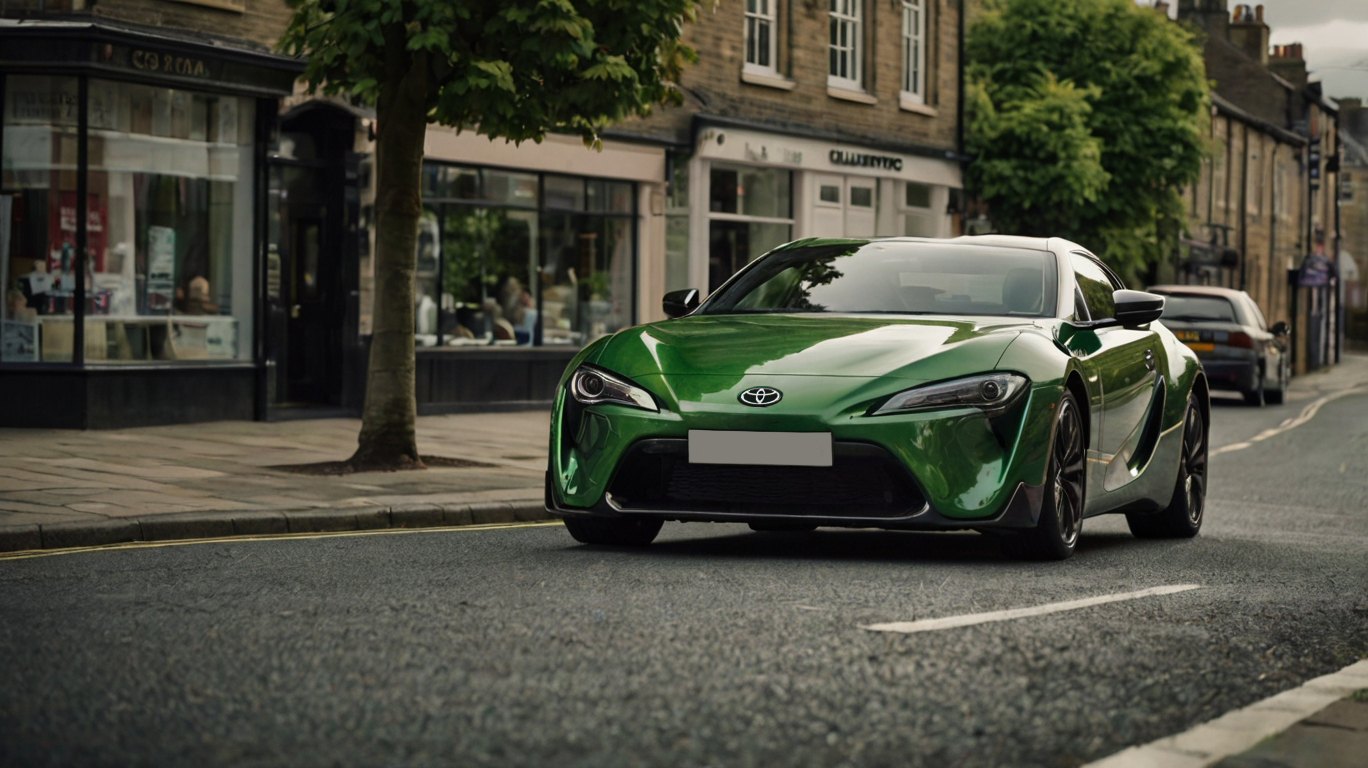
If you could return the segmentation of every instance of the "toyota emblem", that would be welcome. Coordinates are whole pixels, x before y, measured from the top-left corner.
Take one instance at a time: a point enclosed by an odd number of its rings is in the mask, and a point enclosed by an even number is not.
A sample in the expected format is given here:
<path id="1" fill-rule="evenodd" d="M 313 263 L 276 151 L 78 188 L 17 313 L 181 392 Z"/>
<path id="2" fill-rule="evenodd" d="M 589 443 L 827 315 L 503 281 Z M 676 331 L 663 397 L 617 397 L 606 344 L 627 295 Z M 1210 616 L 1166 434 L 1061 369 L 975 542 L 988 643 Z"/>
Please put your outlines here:
<path id="1" fill-rule="evenodd" d="M 783 394 L 775 388 L 763 387 L 755 387 L 745 390 L 738 395 L 738 400 L 743 404 L 755 407 L 763 407 L 771 405 L 780 401 Z"/>

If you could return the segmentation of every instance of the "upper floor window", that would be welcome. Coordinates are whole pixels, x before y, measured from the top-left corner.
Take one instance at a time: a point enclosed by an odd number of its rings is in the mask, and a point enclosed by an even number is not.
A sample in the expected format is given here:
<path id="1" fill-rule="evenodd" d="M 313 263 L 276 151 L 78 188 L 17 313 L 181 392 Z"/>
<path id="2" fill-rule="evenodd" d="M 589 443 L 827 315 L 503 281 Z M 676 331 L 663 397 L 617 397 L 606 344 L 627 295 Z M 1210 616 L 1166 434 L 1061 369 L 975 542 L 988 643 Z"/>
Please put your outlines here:
<path id="1" fill-rule="evenodd" d="M 854 89 L 862 89 L 862 74 L 860 65 L 862 30 L 862 13 L 861 0 L 830 0 L 829 85 Z"/>
<path id="2" fill-rule="evenodd" d="M 926 12 L 926 0 L 902 0 L 903 17 L 902 30 L 903 77 L 901 90 L 904 97 L 918 103 L 925 103 L 925 89 L 926 65 L 925 58 Z"/>
<path id="3" fill-rule="evenodd" d="M 776 0 L 746 0 L 745 19 L 745 70 L 771 74 L 775 72 L 776 46 L 775 30 L 776 22 Z"/>

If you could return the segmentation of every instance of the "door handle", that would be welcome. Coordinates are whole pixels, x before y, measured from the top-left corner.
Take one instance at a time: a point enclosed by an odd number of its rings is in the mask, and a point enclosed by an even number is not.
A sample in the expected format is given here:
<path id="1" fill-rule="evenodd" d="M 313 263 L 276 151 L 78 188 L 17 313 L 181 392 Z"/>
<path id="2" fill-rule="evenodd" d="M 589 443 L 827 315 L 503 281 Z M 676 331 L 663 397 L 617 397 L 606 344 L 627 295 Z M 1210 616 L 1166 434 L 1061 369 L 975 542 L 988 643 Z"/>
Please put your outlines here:
<path id="1" fill-rule="evenodd" d="M 1144 355 L 1145 365 L 1147 369 L 1153 371 L 1155 366 L 1153 349 L 1146 349 Z"/>

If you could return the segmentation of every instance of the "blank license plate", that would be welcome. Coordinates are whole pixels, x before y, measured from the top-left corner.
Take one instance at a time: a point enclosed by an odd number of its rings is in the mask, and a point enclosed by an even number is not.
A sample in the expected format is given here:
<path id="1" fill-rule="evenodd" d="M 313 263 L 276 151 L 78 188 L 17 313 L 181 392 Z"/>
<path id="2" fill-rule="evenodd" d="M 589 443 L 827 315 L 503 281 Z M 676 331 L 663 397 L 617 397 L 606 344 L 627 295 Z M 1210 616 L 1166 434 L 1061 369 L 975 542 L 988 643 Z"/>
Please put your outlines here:
<path id="1" fill-rule="evenodd" d="M 832 435 L 828 433 L 763 432 L 734 431 L 688 430 L 689 463 L 795 466 L 832 466 Z"/>

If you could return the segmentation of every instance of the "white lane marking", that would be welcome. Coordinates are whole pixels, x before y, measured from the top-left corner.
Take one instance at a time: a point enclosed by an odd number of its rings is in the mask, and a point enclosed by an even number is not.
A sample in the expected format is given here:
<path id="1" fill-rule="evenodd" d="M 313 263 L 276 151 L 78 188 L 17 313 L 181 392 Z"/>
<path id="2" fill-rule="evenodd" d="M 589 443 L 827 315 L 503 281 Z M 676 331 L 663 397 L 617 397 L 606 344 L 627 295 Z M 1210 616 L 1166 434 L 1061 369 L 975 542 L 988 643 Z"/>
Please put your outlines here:
<path id="1" fill-rule="evenodd" d="M 914 633 L 941 630 L 1050 614 L 1110 603 L 1137 599 L 1152 596 L 1172 594 L 1197 589 L 1201 585 L 1185 584 L 1156 587 L 1133 592 L 1121 593 L 1041 605 L 1030 607 L 907 622 L 896 622 L 861 626 L 865 630 L 904 633 Z"/>
<path id="2" fill-rule="evenodd" d="M 1205 768 L 1231 755 L 1241 753 L 1359 689 L 1368 688 L 1368 660 L 1362 660 L 1338 671 L 1309 681 L 1301 686 L 1281 693 L 1198 726 L 1180 734 L 1159 739 L 1144 745 L 1131 747 L 1088 765 L 1083 768 L 1148 768 L 1152 766 L 1181 766 L 1185 768 Z"/>
<path id="3" fill-rule="evenodd" d="M 1251 447 L 1255 443 L 1265 440 L 1296 428 L 1308 422 L 1315 417 L 1322 406 L 1329 402 L 1339 398 L 1368 391 L 1360 387 L 1356 387 L 1332 393 L 1322 397 L 1307 405 L 1297 417 L 1286 419 L 1277 427 L 1265 430 L 1248 441 L 1231 444 L 1211 451 L 1210 455 L 1214 456 Z"/>

